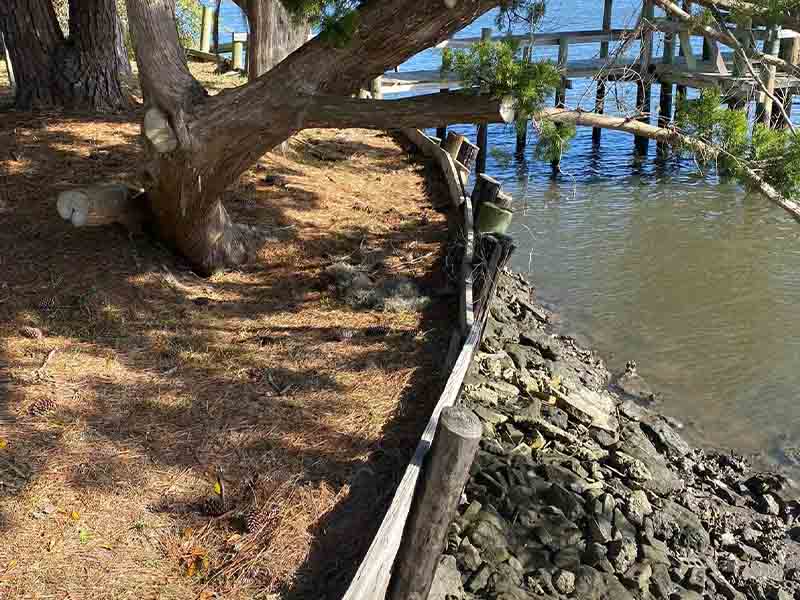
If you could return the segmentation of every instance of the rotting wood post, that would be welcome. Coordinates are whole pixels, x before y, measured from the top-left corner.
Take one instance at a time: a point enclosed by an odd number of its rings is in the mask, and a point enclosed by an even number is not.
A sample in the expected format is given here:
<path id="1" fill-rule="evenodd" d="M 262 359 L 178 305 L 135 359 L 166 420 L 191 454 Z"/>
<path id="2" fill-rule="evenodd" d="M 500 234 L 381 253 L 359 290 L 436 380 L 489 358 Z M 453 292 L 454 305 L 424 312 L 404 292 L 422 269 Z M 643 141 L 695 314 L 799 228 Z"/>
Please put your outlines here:
<path id="1" fill-rule="evenodd" d="M 595 112 L 601 114 L 604 112 L 605 97 L 606 92 L 605 81 L 601 79 L 597 81 L 595 105 Z M 605 0 L 604 5 L 602 28 L 603 31 L 611 31 L 611 23 L 613 0 Z M 594 146 L 599 145 L 601 138 L 602 128 L 596 127 L 592 129 L 592 142 Z M 609 53 L 609 42 L 605 41 L 600 43 L 600 51 L 599 56 L 601 60 L 607 58 Z"/>
<path id="2" fill-rule="evenodd" d="M 462 143 L 459 149 L 458 155 L 456 160 L 464 166 L 468 171 L 472 171 L 479 151 L 479 147 L 471 142 L 467 139 L 463 137 Z"/>
<path id="3" fill-rule="evenodd" d="M 773 107 L 771 98 L 762 92 L 761 97 L 756 107 L 756 121 L 762 123 L 767 126 L 771 126 Z M 780 49 L 779 26 L 774 26 L 770 28 L 768 37 L 764 43 L 764 54 L 777 56 Z M 771 65 L 764 65 L 762 69 L 762 80 L 766 88 L 771 94 L 775 91 L 776 67 Z"/>
<path id="4" fill-rule="evenodd" d="M 561 83 L 555 92 L 554 101 L 554 108 L 564 108 L 566 100 L 566 91 L 568 84 L 566 69 L 568 61 L 568 56 L 569 42 L 566 36 L 559 37 L 559 49 L 557 67 L 561 75 Z M 554 176 L 560 171 L 560 159 L 551 162 L 551 168 Z M 557 123 L 556 129 L 560 131 L 564 128 Z"/>
<path id="5" fill-rule="evenodd" d="M 443 409 L 430 452 L 426 458 L 403 535 L 388 593 L 387 600 L 423 600 L 428 597 L 437 565 L 446 543 L 450 523 L 457 507 L 482 435 L 482 427 L 476 416 L 468 409 L 461 407 L 448 407 Z"/>
<path id="6" fill-rule="evenodd" d="M 524 152 L 527 145 L 528 117 L 527 114 L 515 121 L 516 131 L 516 142 L 515 151 L 517 155 L 522 155 Z M 530 46 L 524 46 L 522 58 L 523 62 L 528 63 L 531 61 L 532 47 Z"/>
<path id="7" fill-rule="evenodd" d="M 660 127 L 667 127 L 672 120 L 673 88 L 672 83 L 660 80 L 660 98 L 658 123 Z M 673 64 L 674 52 L 674 38 L 672 32 L 667 32 L 664 37 L 662 64 L 669 65 Z M 662 142 L 657 142 L 657 154 L 662 157 L 668 154 L 668 145 Z"/>
<path id="8" fill-rule="evenodd" d="M 477 136 L 476 143 L 479 148 L 479 151 L 476 163 L 476 173 L 479 174 L 485 172 L 488 152 L 488 123 L 479 123 L 477 127 Z M 492 36 L 492 28 L 481 28 L 481 41 L 486 42 L 490 41 Z"/>
<path id="9" fill-rule="evenodd" d="M 800 57 L 800 38 L 796 37 L 780 39 L 780 57 L 792 65 L 796 65 Z M 782 104 L 787 116 L 791 118 L 791 112 L 793 97 L 790 89 L 782 88 L 775 91 L 775 96 Z M 788 124 L 781 113 L 781 111 L 773 111 L 772 120 L 772 127 L 777 128 L 788 128 Z"/>
<path id="10" fill-rule="evenodd" d="M 448 133 L 446 138 L 442 144 L 442 148 L 456 161 L 458 158 L 461 146 L 465 140 L 464 136 L 451 131 Z"/>
<path id="11" fill-rule="evenodd" d="M 239 40 L 234 37 L 232 44 L 232 67 L 234 70 L 243 71 L 244 69 L 244 41 Z"/>
<path id="12" fill-rule="evenodd" d="M 637 81 L 637 94 L 636 107 L 641 115 L 638 120 L 646 123 L 650 122 L 652 84 L 650 72 L 650 65 L 652 61 L 653 39 L 652 23 L 654 16 L 654 3 L 650 0 L 645 0 L 642 10 L 642 19 L 644 23 L 644 32 L 642 36 L 642 42 L 639 77 Z M 636 154 L 646 155 L 649 147 L 649 138 L 642 136 L 636 136 L 634 142 Z"/>
<path id="13" fill-rule="evenodd" d="M 442 127 L 437 127 L 436 132 L 436 137 L 440 138 L 442 145 L 447 137 L 447 125 L 440 126 Z M 449 91 L 449 87 L 440 87 L 440 93 L 445 93 Z"/>
<path id="14" fill-rule="evenodd" d="M 208 6 L 203 6 L 202 9 L 201 33 L 200 42 L 200 51 L 208 53 L 212 50 L 211 49 L 212 36 L 214 20 L 214 11 L 212 7 Z"/>
<path id="15" fill-rule="evenodd" d="M 472 192 L 471 199 L 474 221 L 474 226 L 476 226 L 481 207 L 486 202 L 494 202 L 500 193 L 501 187 L 501 183 L 496 179 L 485 174 L 481 174 L 476 178 L 476 182 Z"/>
<path id="16" fill-rule="evenodd" d="M 383 99 L 382 84 L 383 76 L 379 76 L 371 80 L 370 84 L 370 88 L 371 94 L 373 99 Z"/>

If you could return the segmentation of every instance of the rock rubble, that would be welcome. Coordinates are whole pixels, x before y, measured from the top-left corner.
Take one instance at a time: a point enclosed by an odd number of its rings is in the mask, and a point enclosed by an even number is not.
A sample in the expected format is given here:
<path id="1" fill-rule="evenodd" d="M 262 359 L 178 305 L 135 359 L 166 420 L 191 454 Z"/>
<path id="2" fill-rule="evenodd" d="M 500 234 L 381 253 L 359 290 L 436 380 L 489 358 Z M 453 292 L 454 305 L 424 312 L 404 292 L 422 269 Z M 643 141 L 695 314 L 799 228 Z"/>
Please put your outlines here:
<path id="1" fill-rule="evenodd" d="M 780 475 L 753 472 L 744 459 L 729 453 L 693 449 L 682 439 L 671 420 L 608 391 L 610 376 L 601 359 L 569 338 L 551 333 L 548 311 L 532 300 L 532 287 L 518 275 L 504 274 L 491 310 L 482 345 L 466 378 L 462 401 L 480 417 L 484 433 L 459 512 L 451 525 L 448 546 L 438 572 L 434 598 L 520 600 L 551 598 L 611 599 L 650 598 L 675 600 L 716 599 L 800 600 L 800 507 L 796 498 L 786 497 L 787 483 Z"/>

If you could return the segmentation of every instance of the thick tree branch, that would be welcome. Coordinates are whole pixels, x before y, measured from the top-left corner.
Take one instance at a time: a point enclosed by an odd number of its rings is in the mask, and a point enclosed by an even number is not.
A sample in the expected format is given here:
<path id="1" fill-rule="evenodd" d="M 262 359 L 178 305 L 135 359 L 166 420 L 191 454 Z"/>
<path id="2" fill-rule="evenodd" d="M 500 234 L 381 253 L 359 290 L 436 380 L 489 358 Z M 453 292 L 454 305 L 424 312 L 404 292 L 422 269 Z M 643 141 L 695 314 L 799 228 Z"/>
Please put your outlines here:
<path id="1" fill-rule="evenodd" d="M 770 15 L 766 9 L 754 3 L 737 0 L 692 0 L 694 3 L 707 8 L 729 11 L 739 11 L 753 19 L 754 24 L 767 25 L 780 24 L 786 27 L 796 30 L 800 30 L 800 19 L 797 14 L 787 13 L 780 15 L 779 19 L 779 23 L 775 23 L 775 15 Z"/>
<path id="2" fill-rule="evenodd" d="M 435 127 L 451 123 L 484 122 L 514 122 L 513 102 L 510 98 L 504 101 L 466 91 L 456 92 L 444 92 L 391 100 L 373 100 L 334 96 L 314 96 L 308 106 L 304 126 L 315 128 L 350 128 L 388 129 L 412 127 L 417 128 Z"/>

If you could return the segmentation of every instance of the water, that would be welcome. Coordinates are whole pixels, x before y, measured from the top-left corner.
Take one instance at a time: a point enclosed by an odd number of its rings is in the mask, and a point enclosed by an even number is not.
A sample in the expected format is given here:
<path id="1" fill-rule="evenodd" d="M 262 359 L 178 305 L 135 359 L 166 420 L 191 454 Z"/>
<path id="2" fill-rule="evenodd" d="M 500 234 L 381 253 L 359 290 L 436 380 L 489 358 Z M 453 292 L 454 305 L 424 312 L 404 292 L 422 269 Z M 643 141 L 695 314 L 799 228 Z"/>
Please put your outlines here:
<path id="1" fill-rule="evenodd" d="M 603 132 L 602 147 L 592 150 L 590 130 L 581 129 L 562 161 L 562 174 L 556 182 L 550 179 L 550 166 L 533 160 L 530 145 L 524 157 L 514 157 L 514 132 L 510 127 L 491 125 L 488 173 L 500 179 L 519 205 L 512 232 L 520 246 L 513 260 L 515 268 L 531 273 L 541 299 L 553 305 L 560 314 L 562 328 L 585 339 L 604 356 L 612 369 L 621 369 L 627 359 L 636 358 L 641 373 L 664 396 L 663 411 L 690 425 L 687 430 L 696 442 L 753 453 L 766 450 L 774 454 L 782 439 L 800 440 L 800 322 L 795 313 L 800 304 L 800 225 L 762 197 L 746 195 L 738 186 L 699 176 L 691 161 L 657 162 L 653 143 L 646 159 L 634 157 L 631 137 L 617 132 Z M 599 0 L 550 0 L 543 31 L 600 29 L 603 5 Z M 640 7 L 635 0 L 616 1 L 612 27 L 633 27 Z M 568 92 L 568 105 L 592 109 L 595 89 L 585 80 Z M 400 66 L 401 70 L 431 69 L 440 66 L 441 53 L 430 49 Z M 570 46 L 571 59 L 597 56 L 598 45 Z M 478 36 L 482 27 L 495 25 L 490 13 L 458 35 Z M 632 106 L 633 85 L 619 87 L 620 102 Z M 452 127 L 474 139 L 474 126 Z M 538 55 L 556 58 L 556 48 L 539 49 Z M 660 39 L 655 39 L 655 53 L 660 54 Z M 232 22 L 228 28 L 240 31 L 241 27 Z M 614 112 L 613 100 L 606 107 Z"/>
<path id="2" fill-rule="evenodd" d="M 514 157 L 514 129 L 496 124 L 488 130 L 492 149 L 486 169 L 512 193 L 519 207 L 512 230 L 519 248 L 512 262 L 517 269 L 530 272 L 541 299 L 560 312 L 561 328 L 584 339 L 603 355 L 613 370 L 621 370 L 626 360 L 635 358 L 644 377 L 663 395 L 663 411 L 686 423 L 688 435 L 698 443 L 753 453 L 767 451 L 774 459 L 781 442 L 800 439 L 800 322 L 795 313 L 800 304 L 800 225 L 761 196 L 747 196 L 739 186 L 700 176 L 691 161 L 657 161 L 653 143 L 645 160 L 634 156 L 631 136 L 605 130 L 600 150 L 592 150 L 590 129 L 581 129 L 562 161 L 562 175 L 553 182 L 549 165 L 534 161 L 530 145 L 524 157 Z M 603 4 L 595 0 L 549 2 L 545 31 L 600 29 Z M 568 93 L 568 106 L 592 109 L 595 94 L 591 82 L 577 82 Z M 636 22 L 638 2 L 615 3 L 613 27 L 632 27 Z M 439 52 L 427 51 L 401 66 L 402 71 L 439 67 Z M 597 44 L 570 48 L 571 58 L 591 58 L 599 52 Z M 632 106 L 635 90 L 631 84 L 619 88 L 621 104 Z M 480 27 L 494 25 L 490 14 L 459 35 L 479 35 Z M 474 139 L 474 126 L 452 128 Z M 556 48 L 539 50 L 539 55 L 555 58 Z M 659 88 L 654 85 L 653 98 L 657 102 Z M 654 44 L 658 56 L 661 39 Z"/>

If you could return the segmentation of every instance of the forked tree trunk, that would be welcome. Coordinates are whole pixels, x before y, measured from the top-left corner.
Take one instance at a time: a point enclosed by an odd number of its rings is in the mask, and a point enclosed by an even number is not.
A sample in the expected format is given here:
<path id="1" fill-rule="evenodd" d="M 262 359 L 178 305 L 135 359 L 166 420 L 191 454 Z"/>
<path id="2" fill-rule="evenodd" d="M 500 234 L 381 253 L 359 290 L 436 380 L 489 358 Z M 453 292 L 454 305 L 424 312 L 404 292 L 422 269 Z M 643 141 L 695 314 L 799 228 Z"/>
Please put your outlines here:
<path id="1" fill-rule="evenodd" d="M 305 127 L 359 126 L 382 128 L 427 125 L 418 107 L 427 101 L 416 99 L 377 103 L 340 97 L 366 81 L 452 34 L 495 6 L 498 0 L 467 0 L 448 10 L 443 2 L 408 0 L 369 2 L 360 7 L 359 24 L 348 45 L 339 48 L 317 37 L 251 83 L 209 98 L 189 72 L 176 33 L 169 0 L 127 0 L 129 20 L 134 35 L 138 66 L 151 118 L 144 128 L 153 180 L 147 191 L 158 233 L 189 259 L 201 274 L 244 262 L 253 251 L 251 232 L 234 224 L 219 200 L 221 193 L 265 152 Z M 437 102 L 428 112 L 428 120 L 452 122 L 478 111 L 498 117 L 499 101 L 467 99 L 460 102 Z"/>
<path id="2" fill-rule="evenodd" d="M 96 111 L 113 111 L 129 107 L 129 99 L 120 84 L 119 73 L 129 69 L 118 54 L 119 26 L 115 0 L 70 0 L 70 35 L 66 40 L 60 30 L 51 0 L 3 0 L 0 4 L 0 29 L 9 41 L 10 55 L 17 82 L 16 103 L 18 108 L 27 109 L 57 106 L 72 109 L 84 109 Z"/>

